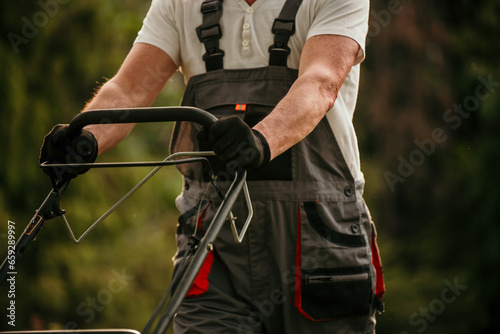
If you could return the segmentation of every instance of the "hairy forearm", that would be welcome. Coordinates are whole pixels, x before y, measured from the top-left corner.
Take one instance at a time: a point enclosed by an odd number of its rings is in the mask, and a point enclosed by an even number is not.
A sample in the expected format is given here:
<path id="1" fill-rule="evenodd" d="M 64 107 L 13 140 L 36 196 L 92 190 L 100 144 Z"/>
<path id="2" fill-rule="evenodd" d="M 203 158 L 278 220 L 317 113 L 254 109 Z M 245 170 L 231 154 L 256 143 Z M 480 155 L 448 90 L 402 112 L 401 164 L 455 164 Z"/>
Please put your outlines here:
<path id="1" fill-rule="evenodd" d="M 354 63 L 359 47 L 356 42 L 346 37 L 331 35 L 319 35 L 308 40 L 302 53 L 298 79 L 294 83 L 287 94 L 271 113 L 254 128 L 263 134 L 269 144 L 272 159 L 281 154 L 307 136 L 318 124 L 335 103 L 339 91 L 351 68 Z"/>
<path id="2" fill-rule="evenodd" d="M 128 93 L 118 84 L 112 80 L 105 83 L 90 102 L 86 106 L 83 111 L 105 109 L 128 108 L 137 107 L 146 105 L 146 103 L 141 101 L 132 99 Z M 101 154 L 112 148 L 129 134 L 135 124 L 98 124 L 96 125 L 90 125 L 84 128 L 93 133 L 98 143 L 99 150 L 99 154 Z"/>
<path id="3" fill-rule="evenodd" d="M 135 43 L 116 76 L 102 86 L 95 96 L 84 108 L 83 112 L 93 110 L 106 109 L 127 108 L 146 107 L 151 105 L 167 81 L 177 69 L 176 65 L 166 53 L 160 49 L 148 44 Z M 102 124 L 100 125 L 91 125 L 85 128 L 92 132 L 98 141 L 99 149 L 99 155 L 110 149 L 127 136 L 134 126 L 134 124 Z"/>
<path id="4" fill-rule="evenodd" d="M 333 105 L 337 94 L 338 88 L 332 86 L 317 77 L 305 75 L 298 78 L 291 88 L 287 95 L 276 107 L 271 114 L 258 124 L 254 128 L 263 134 L 269 144 L 271 152 L 271 160 L 304 138 L 312 131 L 330 109 Z"/>

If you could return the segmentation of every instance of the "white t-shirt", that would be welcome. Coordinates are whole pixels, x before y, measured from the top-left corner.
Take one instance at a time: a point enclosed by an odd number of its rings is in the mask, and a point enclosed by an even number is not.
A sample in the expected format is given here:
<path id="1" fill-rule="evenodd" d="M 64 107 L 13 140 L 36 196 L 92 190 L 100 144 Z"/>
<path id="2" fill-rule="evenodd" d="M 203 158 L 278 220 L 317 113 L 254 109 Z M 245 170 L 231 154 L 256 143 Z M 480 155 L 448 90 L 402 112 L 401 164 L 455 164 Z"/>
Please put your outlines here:
<path id="1" fill-rule="evenodd" d="M 352 123 L 352 119 L 356 103 L 359 84 L 359 64 L 364 58 L 365 41 L 368 25 L 369 0 L 303 0 L 296 17 L 296 30 L 288 44 L 291 50 L 286 64 L 291 68 L 298 69 L 301 51 L 307 39 L 314 36 L 327 34 L 348 36 L 361 46 L 356 63 L 351 70 L 339 92 L 335 105 L 327 114 L 327 118 L 355 181 L 363 178 L 360 168 L 357 140 Z M 191 76 L 205 72 L 205 65 L 202 59 L 205 49 L 196 34 L 196 29 L 202 22 L 202 15 L 200 11 L 201 1 L 187 0 L 152 0 L 151 7 L 135 42 L 151 44 L 165 51 L 180 68 L 187 82 Z M 269 62 L 268 47 L 274 43 L 274 36 L 270 31 L 274 20 L 278 16 L 286 0 L 257 0 L 251 7 L 243 0 L 224 0 L 221 20 L 222 34 L 219 47 L 226 53 L 223 59 L 225 69 L 234 69 L 253 68 L 267 66 Z"/>

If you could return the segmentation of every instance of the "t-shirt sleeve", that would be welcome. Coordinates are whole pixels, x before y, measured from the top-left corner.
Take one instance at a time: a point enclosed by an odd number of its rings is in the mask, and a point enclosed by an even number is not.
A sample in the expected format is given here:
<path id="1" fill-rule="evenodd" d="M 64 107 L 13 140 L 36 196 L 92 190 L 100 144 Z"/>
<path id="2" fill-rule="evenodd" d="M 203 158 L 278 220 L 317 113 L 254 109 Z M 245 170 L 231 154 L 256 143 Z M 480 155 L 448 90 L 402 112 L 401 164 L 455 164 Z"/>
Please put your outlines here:
<path id="1" fill-rule="evenodd" d="M 319 35 L 331 34 L 332 35 L 340 35 L 352 38 L 361 46 L 357 56 L 356 64 L 362 62 L 365 56 L 365 44 L 368 27 L 369 5 L 369 0 L 317 0 L 316 4 L 317 8 L 315 17 L 309 30 L 307 38 Z"/>
<path id="2" fill-rule="evenodd" d="M 177 66 L 180 66 L 180 52 L 179 33 L 175 23 L 173 22 L 175 5 L 174 1 L 156 0 L 152 0 L 151 6 L 143 22 L 143 25 L 134 43 L 144 43 L 153 45 L 163 50 L 169 55 Z"/>

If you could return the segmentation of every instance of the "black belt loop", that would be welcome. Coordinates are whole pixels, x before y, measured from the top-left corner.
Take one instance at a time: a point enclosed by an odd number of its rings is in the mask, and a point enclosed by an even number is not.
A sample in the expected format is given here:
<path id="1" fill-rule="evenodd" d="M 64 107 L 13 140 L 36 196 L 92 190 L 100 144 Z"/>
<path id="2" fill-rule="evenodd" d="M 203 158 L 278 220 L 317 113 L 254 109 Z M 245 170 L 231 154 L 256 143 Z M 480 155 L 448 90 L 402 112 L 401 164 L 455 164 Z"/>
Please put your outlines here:
<path id="1" fill-rule="evenodd" d="M 204 44 L 206 52 L 203 56 L 207 72 L 223 68 L 223 63 L 224 51 L 219 48 L 219 41 L 222 36 L 222 30 L 219 22 L 222 15 L 222 0 L 204 0 L 201 5 L 201 12 L 203 16 L 202 24 L 195 29 L 199 40 Z"/>
<path id="2" fill-rule="evenodd" d="M 288 44 L 289 39 L 295 32 L 295 18 L 298 10 L 301 4 L 302 0 L 287 0 L 284 5 L 279 15 L 275 20 L 273 24 L 272 31 L 275 36 L 274 40 L 274 44 L 270 46 L 268 50 L 270 54 L 269 63 L 270 66 L 287 66 L 287 58 L 290 51 Z"/>

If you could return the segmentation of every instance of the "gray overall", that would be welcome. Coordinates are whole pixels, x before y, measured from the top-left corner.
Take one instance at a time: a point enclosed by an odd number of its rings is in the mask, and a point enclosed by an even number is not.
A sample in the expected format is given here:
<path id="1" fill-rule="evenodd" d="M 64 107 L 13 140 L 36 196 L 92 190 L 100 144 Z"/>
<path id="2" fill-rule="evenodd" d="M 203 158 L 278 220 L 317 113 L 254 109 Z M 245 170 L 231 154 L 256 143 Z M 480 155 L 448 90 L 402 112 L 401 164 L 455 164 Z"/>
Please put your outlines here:
<path id="1" fill-rule="evenodd" d="M 354 181 L 331 129 L 325 117 L 306 138 L 272 161 L 264 169 L 249 173 L 247 178 L 254 211 L 254 217 L 243 242 L 235 244 L 229 224 L 225 224 L 174 321 L 174 333 L 250 333 L 285 334 L 373 333 L 375 325 L 374 313 L 381 305 L 380 298 L 384 289 L 373 223 L 362 198 L 363 184 Z M 288 23 L 293 22 L 300 1 L 288 0 L 273 27 L 276 42 L 270 49 L 270 66 L 255 69 L 227 70 L 222 68 L 223 51 L 218 48 L 220 33 L 218 23 L 221 13 L 221 3 L 217 0 L 208 0 L 202 4 L 203 24 L 198 29 L 198 35 L 206 48 L 205 60 L 207 73 L 191 77 L 181 104 L 202 108 L 219 117 L 239 115 L 252 127 L 266 116 L 286 94 L 298 75 L 297 71 L 286 67 L 287 41 L 294 29 Z M 180 211 L 177 239 L 178 249 L 175 259 L 175 265 L 185 256 L 189 235 L 201 235 L 213 217 L 221 199 L 207 180 L 206 171 L 202 165 L 186 164 L 179 167 L 184 177 L 185 187 L 175 202 Z M 171 144 L 173 152 L 199 150 L 196 134 L 200 127 L 187 122 L 176 123 Z M 225 166 L 213 159 L 212 165 L 222 188 L 235 172 L 231 165 Z M 247 214 L 246 206 L 242 197 L 232 209 L 240 229 Z M 283 30 L 289 35 L 283 43 Z"/>

